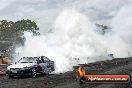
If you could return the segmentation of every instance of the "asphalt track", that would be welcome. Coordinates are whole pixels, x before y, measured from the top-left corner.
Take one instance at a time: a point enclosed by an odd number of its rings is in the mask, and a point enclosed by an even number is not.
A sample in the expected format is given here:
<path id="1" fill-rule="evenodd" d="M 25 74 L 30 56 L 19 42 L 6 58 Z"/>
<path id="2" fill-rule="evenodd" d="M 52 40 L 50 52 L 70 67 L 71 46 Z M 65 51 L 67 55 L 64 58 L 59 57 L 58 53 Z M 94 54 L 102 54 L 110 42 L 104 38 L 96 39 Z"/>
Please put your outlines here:
<path id="1" fill-rule="evenodd" d="M 99 84 L 95 84 L 85 83 L 83 85 L 76 81 L 75 72 L 76 71 L 70 71 L 65 73 L 52 75 L 47 76 L 43 75 L 40 75 L 35 78 L 25 77 L 21 78 L 17 78 L 9 79 L 8 76 L 2 75 L 0 75 L 0 88 L 132 88 L 132 80 L 128 83 L 123 83 L 113 84 L 115 83 L 107 84 L 103 83 Z M 104 61 L 88 64 L 89 66 L 88 74 L 129 74 L 131 78 L 132 76 L 132 58 L 120 58 L 116 59 L 108 61 Z"/>

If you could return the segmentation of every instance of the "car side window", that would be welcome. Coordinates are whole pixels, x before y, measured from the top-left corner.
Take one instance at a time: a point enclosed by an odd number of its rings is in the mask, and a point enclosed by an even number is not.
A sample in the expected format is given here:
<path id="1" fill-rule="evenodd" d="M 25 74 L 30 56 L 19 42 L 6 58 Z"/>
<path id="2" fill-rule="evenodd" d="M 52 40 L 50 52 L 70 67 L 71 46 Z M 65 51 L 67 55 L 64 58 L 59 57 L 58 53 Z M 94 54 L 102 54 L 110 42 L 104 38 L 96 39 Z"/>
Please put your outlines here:
<path id="1" fill-rule="evenodd" d="M 42 63 L 44 63 L 44 59 L 42 57 L 41 59 Z"/>
<path id="2" fill-rule="evenodd" d="M 39 57 L 36 61 L 37 61 L 37 64 L 42 63 L 42 62 Z"/>
<path id="3" fill-rule="evenodd" d="M 48 57 L 43 56 L 42 55 L 39 59 L 41 60 L 41 63 L 46 63 L 51 61 L 47 58 Z"/>
<path id="4" fill-rule="evenodd" d="M 50 60 L 47 58 L 44 59 L 45 62 L 49 62 Z"/>

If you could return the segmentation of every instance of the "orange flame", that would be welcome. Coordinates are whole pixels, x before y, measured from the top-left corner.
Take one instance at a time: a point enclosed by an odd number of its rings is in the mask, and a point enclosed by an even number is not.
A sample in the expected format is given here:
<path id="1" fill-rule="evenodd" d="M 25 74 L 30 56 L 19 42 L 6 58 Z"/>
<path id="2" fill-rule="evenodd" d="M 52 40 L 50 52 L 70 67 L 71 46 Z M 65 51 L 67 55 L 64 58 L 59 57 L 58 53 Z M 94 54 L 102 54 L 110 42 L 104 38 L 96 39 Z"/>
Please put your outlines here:
<path id="1" fill-rule="evenodd" d="M 84 76 L 86 74 L 85 69 L 81 66 L 79 66 L 78 71 L 80 76 Z"/>

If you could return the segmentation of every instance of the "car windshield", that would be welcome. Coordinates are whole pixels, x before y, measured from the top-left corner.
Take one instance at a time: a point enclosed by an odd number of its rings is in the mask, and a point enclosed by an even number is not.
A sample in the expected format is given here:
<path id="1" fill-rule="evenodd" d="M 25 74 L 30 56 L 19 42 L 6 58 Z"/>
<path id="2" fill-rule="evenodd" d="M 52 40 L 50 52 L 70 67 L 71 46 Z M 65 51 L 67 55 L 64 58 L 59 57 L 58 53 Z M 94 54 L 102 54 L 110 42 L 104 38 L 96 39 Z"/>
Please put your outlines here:
<path id="1" fill-rule="evenodd" d="M 17 62 L 22 63 L 35 63 L 35 62 L 37 58 L 35 57 L 24 57 L 22 58 Z"/>

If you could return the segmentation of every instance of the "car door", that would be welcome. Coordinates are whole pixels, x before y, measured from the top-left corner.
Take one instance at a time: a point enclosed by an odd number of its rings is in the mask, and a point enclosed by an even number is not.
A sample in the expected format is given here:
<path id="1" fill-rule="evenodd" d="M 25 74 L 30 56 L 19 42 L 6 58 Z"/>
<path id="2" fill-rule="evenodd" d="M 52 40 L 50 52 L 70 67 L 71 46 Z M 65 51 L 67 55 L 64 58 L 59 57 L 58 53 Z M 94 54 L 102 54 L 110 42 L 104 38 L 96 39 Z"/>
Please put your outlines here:
<path id="1" fill-rule="evenodd" d="M 47 69 L 48 65 L 45 60 L 41 57 L 41 62 L 38 64 L 40 65 L 42 69 L 42 73 L 47 73 Z"/>
<path id="2" fill-rule="evenodd" d="M 41 72 L 43 71 L 43 67 L 42 60 L 41 59 L 37 59 L 36 71 L 40 73 Z"/>

